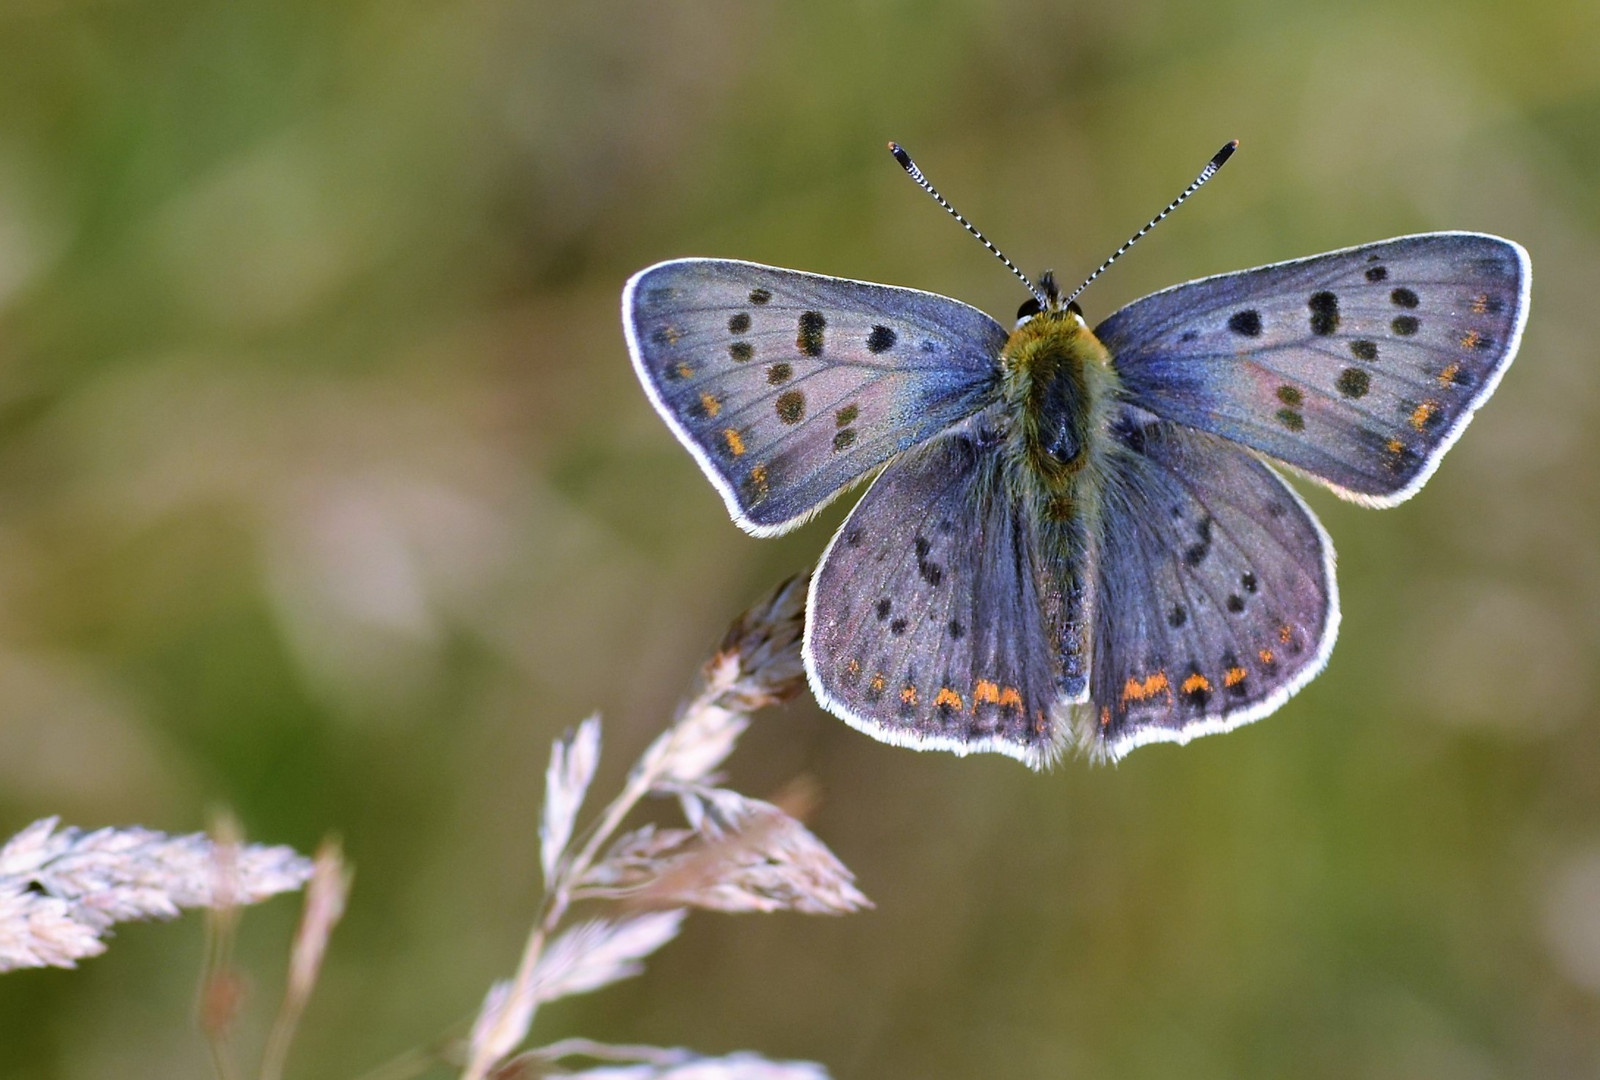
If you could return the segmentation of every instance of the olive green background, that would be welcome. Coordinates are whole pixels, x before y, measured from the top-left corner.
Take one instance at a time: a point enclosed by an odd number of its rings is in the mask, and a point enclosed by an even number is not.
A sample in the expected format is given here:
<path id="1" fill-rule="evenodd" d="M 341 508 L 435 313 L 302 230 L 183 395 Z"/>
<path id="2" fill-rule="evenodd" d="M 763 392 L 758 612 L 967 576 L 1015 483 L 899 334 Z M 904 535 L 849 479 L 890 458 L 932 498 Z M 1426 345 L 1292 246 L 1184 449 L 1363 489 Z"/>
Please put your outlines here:
<path id="1" fill-rule="evenodd" d="M 460 1022 L 513 966 L 538 892 L 535 827 L 549 739 L 594 708 L 605 715 L 604 793 L 669 714 L 728 620 L 772 582 L 814 560 L 843 511 L 779 541 L 744 537 L 634 383 L 616 309 L 628 273 L 673 255 L 723 255 L 929 289 L 1010 318 L 1022 290 L 896 169 L 882 144 L 903 141 L 943 191 L 1025 268 L 1077 280 L 1183 186 L 1226 138 L 1243 140 L 1227 170 L 1082 298 L 1091 323 L 1140 294 L 1189 278 L 1430 228 L 1491 230 L 1526 244 L 1535 264 L 1532 316 L 1517 364 L 1426 491 L 1397 510 L 1366 511 L 1309 491 L 1341 553 L 1344 635 L 1325 674 L 1269 721 L 1186 748 L 1143 748 L 1114 769 L 1072 760 L 1041 776 L 999 757 L 964 760 L 880 746 L 802 701 L 762 716 L 731 763 L 734 786 L 760 796 L 807 775 L 823 800 L 810 824 L 857 873 L 877 910 L 843 919 L 699 914 L 638 980 L 545 1010 L 535 1032 L 818 1059 L 838 1077 L 1593 1077 L 1600 1069 L 1600 7 L 1589 0 L 1344 3 L 532 3 L 513 0 L 6 0 L 0 8 L 0 837 L 41 816 L 191 831 L 227 805 L 255 838 L 309 848 L 337 831 L 357 867 L 356 889 L 290 1067 L 294 1078 L 352 1077 Z M 0 975 L 0 1078 L 205 1077 L 210 1067 L 190 1021 L 202 926 L 192 918 L 120 929 L 108 954 L 78 969 Z M 251 1061 L 279 990 L 297 901 L 282 898 L 246 916 L 238 956 L 252 976 L 238 1043 Z"/>

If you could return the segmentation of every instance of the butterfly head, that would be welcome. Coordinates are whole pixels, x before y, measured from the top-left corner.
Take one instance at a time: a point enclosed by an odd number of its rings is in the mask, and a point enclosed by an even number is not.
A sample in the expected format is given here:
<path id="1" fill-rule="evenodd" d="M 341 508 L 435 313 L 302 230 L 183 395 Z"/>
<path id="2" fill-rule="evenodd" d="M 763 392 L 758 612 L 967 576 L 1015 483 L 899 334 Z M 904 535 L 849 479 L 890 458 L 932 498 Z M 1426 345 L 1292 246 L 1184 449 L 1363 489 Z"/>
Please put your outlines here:
<path id="1" fill-rule="evenodd" d="M 1052 270 L 1046 270 L 1041 276 L 1037 287 L 1041 296 L 1030 296 L 1019 308 L 1014 329 L 1018 329 L 1034 318 L 1044 315 L 1052 319 L 1065 319 L 1079 327 L 1086 325 L 1082 316 L 1082 311 L 1075 301 L 1063 303 L 1059 286 Z"/>

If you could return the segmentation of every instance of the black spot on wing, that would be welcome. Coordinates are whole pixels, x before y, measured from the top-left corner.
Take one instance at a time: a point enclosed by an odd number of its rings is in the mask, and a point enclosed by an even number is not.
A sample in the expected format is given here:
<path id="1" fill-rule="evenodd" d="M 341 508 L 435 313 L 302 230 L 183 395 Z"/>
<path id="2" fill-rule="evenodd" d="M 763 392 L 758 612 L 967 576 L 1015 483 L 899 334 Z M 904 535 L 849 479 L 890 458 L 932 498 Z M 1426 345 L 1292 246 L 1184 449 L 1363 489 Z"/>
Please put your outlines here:
<path id="1" fill-rule="evenodd" d="M 775 403 L 775 412 L 781 422 L 787 425 L 797 425 L 805 416 L 805 396 L 800 390 L 790 390 L 779 395 Z"/>
<path id="2" fill-rule="evenodd" d="M 1191 567 L 1198 567 L 1210 553 L 1212 540 L 1213 520 L 1209 517 L 1203 517 L 1197 529 L 1198 541 L 1187 548 L 1184 556 L 1186 564 Z"/>
<path id="3" fill-rule="evenodd" d="M 824 330 L 826 326 L 826 320 L 823 314 L 817 311 L 803 311 L 799 317 L 796 344 L 800 352 L 806 356 L 815 357 L 822 355 L 824 345 Z"/>
<path id="4" fill-rule="evenodd" d="M 872 329 L 867 338 L 867 346 L 870 352 L 877 354 L 881 354 L 893 346 L 897 340 L 897 336 L 894 330 L 886 326 L 876 325 Z"/>
<path id="5" fill-rule="evenodd" d="M 1228 320 L 1228 328 L 1235 333 L 1248 337 L 1259 337 L 1262 331 L 1262 322 L 1259 312 L 1252 309 L 1237 311 Z"/>
<path id="6" fill-rule="evenodd" d="M 1356 368 L 1347 368 L 1342 372 L 1337 381 L 1336 385 L 1341 394 L 1348 398 L 1360 398 L 1368 392 L 1370 382 L 1370 378 L 1367 372 Z"/>
<path id="7" fill-rule="evenodd" d="M 1320 291 L 1311 295 L 1308 301 L 1308 307 L 1310 312 L 1309 323 L 1312 333 L 1321 336 L 1330 336 L 1337 330 L 1340 320 L 1338 298 L 1334 293 L 1327 291 Z"/>

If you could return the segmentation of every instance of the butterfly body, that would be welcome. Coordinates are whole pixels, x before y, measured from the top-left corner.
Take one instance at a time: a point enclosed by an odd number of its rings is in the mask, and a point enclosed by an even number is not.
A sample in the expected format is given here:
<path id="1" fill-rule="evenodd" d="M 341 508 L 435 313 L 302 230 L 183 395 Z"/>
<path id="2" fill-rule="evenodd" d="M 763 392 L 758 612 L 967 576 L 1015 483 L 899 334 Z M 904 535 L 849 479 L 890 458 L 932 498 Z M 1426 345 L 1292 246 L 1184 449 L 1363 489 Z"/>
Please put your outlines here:
<path id="1" fill-rule="evenodd" d="M 922 749 L 1004 753 L 1039 767 L 1071 743 L 1112 759 L 1139 745 L 1227 730 L 1272 712 L 1325 666 L 1340 623 L 1332 547 L 1319 522 L 1267 460 L 1285 464 L 1359 502 L 1389 506 L 1417 491 L 1513 357 L 1528 312 L 1527 253 L 1511 242 L 1479 233 L 1411 236 L 1181 285 L 1127 305 L 1091 330 L 1072 306 L 1040 304 L 1009 333 L 984 313 L 933 294 L 726 260 L 678 259 L 637 273 L 623 292 L 623 322 L 636 369 L 653 402 L 717 487 L 738 525 L 761 536 L 793 529 L 855 481 L 882 469 L 828 545 L 812 581 L 803 654 L 813 691 L 826 708 L 878 739 Z"/>
<path id="2" fill-rule="evenodd" d="M 1073 498 L 1078 486 L 1072 480 L 1100 454 L 1104 441 L 1096 437 L 1107 422 L 1109 405 L 1117 395 L 1116 379 L 1107 351 L 1075 312 L 1061 310 L 1040 313 L 1023 321 L 1009 336 L 1000 358 L 1005 413 L 1010 419 L 1009 443 L 1012 458 L 1026 463 L 1047 501 L 1056 497 Z"/>

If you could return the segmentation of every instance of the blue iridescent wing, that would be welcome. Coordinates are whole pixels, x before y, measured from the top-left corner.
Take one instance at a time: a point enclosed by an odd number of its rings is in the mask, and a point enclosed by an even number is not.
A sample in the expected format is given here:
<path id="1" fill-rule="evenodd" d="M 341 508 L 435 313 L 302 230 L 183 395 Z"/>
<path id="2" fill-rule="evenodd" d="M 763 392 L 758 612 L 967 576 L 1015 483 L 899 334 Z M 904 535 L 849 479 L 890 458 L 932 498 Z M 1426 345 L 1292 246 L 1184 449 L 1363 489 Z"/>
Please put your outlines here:
<path id="1" fill-rule="evenodd" d="M 1131 401 L 1172 420 L 1231 439 L 1304 471 L 1346 497 L 1371 505 L 1390 506 L 1414 495 L 1496 385 L 1516 351 L 1528 311 L 1530 268 L 1526 250 L 1502 238 L 1472 233 L 1434 233 L 1401 238 L 1192 282 L 1143 298 L 1112 314 L 1095 331 L 1108 348 Z"/>
<path id="2" fill-rule="evenodd" d="M 1078 737 L 1092 752 L 1115 758 L 1141 744 L 1156 741 L 1185 742 L 1196 736 L 1231 729 L 1272 712 L 1322 669 L 1334 645 L 1339 614 L 1331 543 L 1310 510 L 1270 466 L 1223 440 L 1129 407 L 1111 424 L 1115 465 L 1108 469 L 1102 508 L 1090 684 L 1093 709 Z"/>
<path id="3" fill-rule="evenodd" d="M 966 753 L 998 751 L 1038 767 L 1052 759 L 1067 734 L 1055 717 L 1056 704 L 1086 690 L 1076 657 L 1064 657 L 1061 627 L 1081 612 L 1082 595 L 1065 594 L 1059 585 L 1074 574 L 1054 575 L 1039 555 L 1033 522 L 1005 479 L 1004 445 L 982 416 L 892 462 L 868 490 L 829 545 L 812 582 L 803 652 L 812 689 L 823 706 L 860 730 L 893 744 Z"/>
<path id="4" fill-rule="evenodd" d="M 1006 333 L 993 319 L 974 308 L 934 294 L 734 261 L 684 258 L 659 264 L 634 275 L 623 293 L 623 324 L 636 370 L 652 401 L 719 490 L 734 521 L 755 535 L 774 535 L 797 525 L 872 468 L 971 415 L 993 394 Z"/>

